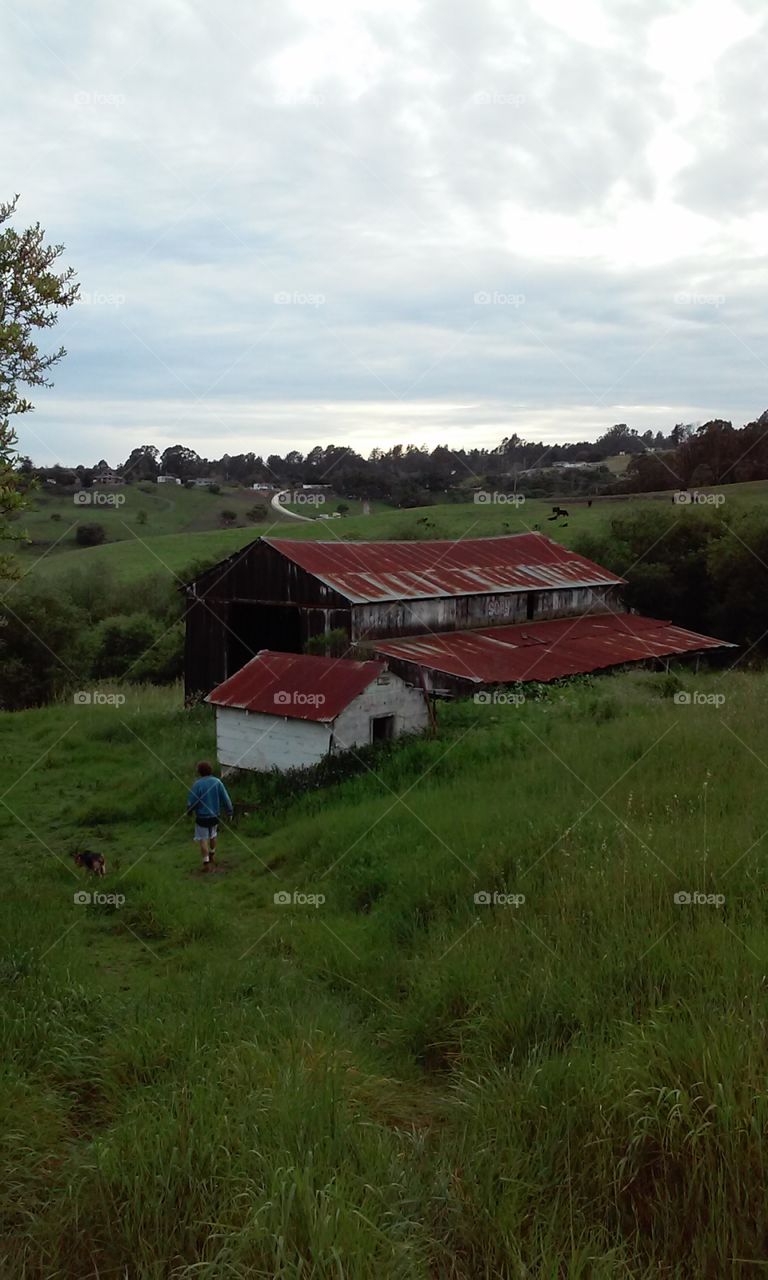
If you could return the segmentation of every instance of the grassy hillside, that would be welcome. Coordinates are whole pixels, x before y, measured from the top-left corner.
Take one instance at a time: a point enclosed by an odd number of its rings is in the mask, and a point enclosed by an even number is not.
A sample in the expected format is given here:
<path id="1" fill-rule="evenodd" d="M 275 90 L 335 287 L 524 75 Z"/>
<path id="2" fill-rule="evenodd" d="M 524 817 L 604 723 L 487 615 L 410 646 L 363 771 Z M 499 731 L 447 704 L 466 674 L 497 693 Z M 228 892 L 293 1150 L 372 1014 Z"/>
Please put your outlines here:
<path id="1" fill-rule="evenodd" d="M 262 534 L 299 539 L 308 538 L 358 540 L 480 537 L 538 529 L 570 547 L 584 533 L 599 533 L 617 512 L 627 509 L 640 510 L 647 508 L 669 510 L 669 521 L 684 520 L 692 508 L 673 505 L 671 495 L 595 500 L 591 508 L 584 502 L 568 502 L 568 521 L 550 520 L 552 501 L 530 500 L 520 505 L 503 502 L 438 504 L 404 511 L 376 505 L 370 516 L 351 515 L 340 520 L 296 522 L 270 515 L 267 522 L 233 528 L 154 535 L 147 527 L 132 527 L 127 520 L 122 523 L 120 542 L 87 549 L 45 551 L 39 547 L 33 547 L 20 557 L 25 568 L 39 574 L 55 575 L 76 566 L 103 563 L 110 565 L 127 583 L 160 569 L 175 573 L 196 559 L 225 555 Z M 768 497 L 768 482 L 758 482 L 709 491 L 724 494 L 729 510 L 762 507 Z M 191 498 L 215 500 L 210 495 L 191 493 Z M 230 505 L 229 495 L 218 504 L 223 507 Z"/>
<path id="2" fill-rule="evenodd" d="M 768 679 L 753 675 L 683 677 L 690 703 L 674 702 L 675 679 L 634 673 L 570 686 L 518 705 L 443 706 L 438 737 L 399 744 L 360 776 L 300 799 L 269 792 L 252 776 L 231 784 L 240 818 L 222 837 L 222 871 L 201 877 L 182 808 L 194 760 L 214 749 L 210 714 L 180 710 L 177 693 L 124 689 L 125 705 L 71 705 L 0 717 L 5 809 L 2 983 L 3 1090 L 2 1263 L 13 1276 L 270 1277 L 585 1277 L 731 1276 L 766 1262 L 763 1178 L 768 1058 L 763 1022 L 767 952 L 762 842 L 768 826 L 768 722 L 753 713 L 768 694 Z M 67 855 L 78 842 L 105 851 L 111 874 L 98 888 L 124 896 L 121 905 L 77 905 L 72 895 L 96 887 L 74 872 Z M 322 905 L 278 905 L 274 894 L 323 894 Z M 475 902 L 478 892 L 518 895 L 518 906 Z M 723 899 L 675 903 L 678 893 Z"/>

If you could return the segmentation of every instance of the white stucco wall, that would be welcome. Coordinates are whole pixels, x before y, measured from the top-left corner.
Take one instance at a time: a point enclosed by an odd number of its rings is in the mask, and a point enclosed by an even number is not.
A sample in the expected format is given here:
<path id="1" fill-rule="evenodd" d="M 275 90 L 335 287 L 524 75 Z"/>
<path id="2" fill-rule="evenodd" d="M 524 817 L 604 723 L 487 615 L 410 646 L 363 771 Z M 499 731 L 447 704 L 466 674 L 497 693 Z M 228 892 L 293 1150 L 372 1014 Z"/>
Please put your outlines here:
<path id="1" fill-rule="evenodd" d="M 400 677 L 388 671 L 384 678 L 388 683 L 379 683 L 375 681 L 340 714 L 334 725 L 334 750 L 342 750 L 349 747 L 365 745 L 371 741 L 370 719 L 375 716 L 395 715 L 394 735 L 425 730 L 429 723 L 428 710 L 422 690 L 409 687 Z"/>
<path id="2" fill-rule="evenodd" d="M 234 708 L 216 707 L 217 751 L 219 761 L 226 766 L 259 771 L 284 770 L 316 764 L 328 753 L 332 726 L 327 724 L 249 712 Z"/>
<path id="3" fill-rule="evenodd" d="M 421 690 L 408 687 L 401 677 L 386 672 L 386 683 L 372 682 L 337 718 L 333 724 L 287 718 L 224 707 L 216 707 L 217 756 L 221 764 L 230 767 L 260 771 L 283 770 L 314 765 L 327 755 L 331 747 L 336 752 L 349 748 L 368 744 L 371 740 L 371 717 L 395 715 L 394 734 L 424 731 L 429 725 L 428 710 Z"/>

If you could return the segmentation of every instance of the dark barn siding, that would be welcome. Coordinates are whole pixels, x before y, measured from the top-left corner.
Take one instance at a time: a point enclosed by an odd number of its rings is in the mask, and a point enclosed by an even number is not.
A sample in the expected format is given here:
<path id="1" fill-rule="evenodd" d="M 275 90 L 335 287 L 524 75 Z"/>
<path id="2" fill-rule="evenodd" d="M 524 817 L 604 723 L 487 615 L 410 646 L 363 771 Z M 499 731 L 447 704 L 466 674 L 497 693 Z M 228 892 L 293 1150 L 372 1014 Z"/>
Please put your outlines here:
<path id="1" fill-rule="evenodd" d="M 350 630 L 350 609 L 347 600 L 277 552 L 267 544 L 257 541 L 210 569 L 187 586 L 187 615 L 185 649 L 185 693 L 189 699 L 206 693 L 243 666 L 261 648 L 270 648 L 299 653 L 309 638 L 336 629 Z"/>

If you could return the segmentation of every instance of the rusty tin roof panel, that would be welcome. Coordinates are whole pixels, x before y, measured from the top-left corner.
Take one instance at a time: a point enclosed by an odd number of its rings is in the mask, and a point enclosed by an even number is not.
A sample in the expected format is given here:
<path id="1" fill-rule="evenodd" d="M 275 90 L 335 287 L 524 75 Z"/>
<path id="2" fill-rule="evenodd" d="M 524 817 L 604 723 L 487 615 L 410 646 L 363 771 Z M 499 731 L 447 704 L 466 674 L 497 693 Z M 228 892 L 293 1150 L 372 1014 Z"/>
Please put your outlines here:
<path id="1" fill-rule="evenodd" d="M 365 689 L 386 671 L 386 664 L 379 661 L 357 661 L 263 650 L 238 671 L 213 690 L 205 700 L 211 704 L 295 719 L 328 722 L 333 720 Z"/>
<path id="2" fill-rule="evenodd" d="M 621 585 L 625 580 L 539 533 L 472 539 L 413 542 L 323 542 L 265 538 L 264 542 L 354 603 L 536 590 Z"/>
<path id="3" fill-rule="evenodd" d="M 508 683 L 519 681 L 546 681 L 653 658 L 733 646 L 724 641 L 692 632 L 663 621 L 635 615 L 610 613 L 459 632 L 426 635 L 374 642 L 377 653 L 479 684 Z"/>

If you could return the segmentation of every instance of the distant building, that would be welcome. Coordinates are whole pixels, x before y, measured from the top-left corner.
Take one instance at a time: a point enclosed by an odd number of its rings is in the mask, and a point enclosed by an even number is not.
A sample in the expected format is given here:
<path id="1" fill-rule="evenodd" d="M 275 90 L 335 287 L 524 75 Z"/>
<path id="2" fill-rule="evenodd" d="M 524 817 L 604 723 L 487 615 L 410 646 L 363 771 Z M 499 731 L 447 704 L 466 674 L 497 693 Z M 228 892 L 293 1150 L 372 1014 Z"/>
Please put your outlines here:
<path id="1" fill-rule="evenodd" d="M 284 770 L 315 765 L 332 754 L 428 728 L 431 713 L 424 693 L 387 670 L 385 662 L 325 658 L 264 650 L 209 694 L 206 701 L 216 708 L 217 757 L 225 767 L 259 771 Z"/>
<path id="2" fill-rule="evenodd" d="M 216 483 L 215 479 L 211 477 L 205 478 L 194 478 L 191 482 L 193 487 L 202 488 L 207 488 Z"/>
<path id="3" fill-rule="evenodd" d="M 94 472 L 92 483 L 94 487 L 117 486 L 124 485 L 126 482 L 123 476 L 116 472 L 110 469 L 102 469 Z"/>
<path id="4" fill-rule="evenodd" d="M 177 477 L 169 475 L 158 475 L 157 480 L 157 484 L 170 484 L 181 485 L 182 483 L 181 479 Z"/>

